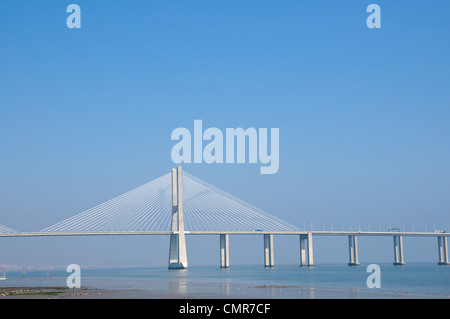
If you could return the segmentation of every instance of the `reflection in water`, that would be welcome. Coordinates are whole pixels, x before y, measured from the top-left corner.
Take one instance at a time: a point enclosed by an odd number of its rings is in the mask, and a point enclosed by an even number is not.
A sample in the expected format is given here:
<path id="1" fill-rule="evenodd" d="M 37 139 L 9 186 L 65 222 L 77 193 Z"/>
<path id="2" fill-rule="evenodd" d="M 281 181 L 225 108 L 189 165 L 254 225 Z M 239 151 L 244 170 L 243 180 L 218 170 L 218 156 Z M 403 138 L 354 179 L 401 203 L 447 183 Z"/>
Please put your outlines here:
<path id="1" fill-rule="evenodd" d="M 360 299 L 359 291 L 360 290 L 352 289 L 350 291 L 350 298 L 355 299 Z"/>
<path id="2" fill-rule="evenodd" d="M 170 281 L 169 283 L 169 287 L 170 293 L 176 295 L 181 294 L 183 295 L 187 293 L 188 282 L 184 280 L 179 280 L 181 281 Z"/>
<path id="3" fill-rule="evenodd" d="M 226 283 L 224 285 L 222 282 L 221 287 L 221 294 L 224 296 L 230 296 L 230 285 Z"/>

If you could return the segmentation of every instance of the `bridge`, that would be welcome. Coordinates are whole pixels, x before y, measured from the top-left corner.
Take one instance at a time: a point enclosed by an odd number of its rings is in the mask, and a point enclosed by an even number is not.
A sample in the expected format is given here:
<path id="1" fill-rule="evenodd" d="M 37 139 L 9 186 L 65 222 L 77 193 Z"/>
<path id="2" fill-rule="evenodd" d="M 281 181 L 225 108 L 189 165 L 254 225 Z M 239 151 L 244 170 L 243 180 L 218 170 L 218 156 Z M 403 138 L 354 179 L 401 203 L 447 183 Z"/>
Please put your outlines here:
<path id="1" fill-rule="evenodd" d="M 313 253 L 313 236 L 348 236 L 349 266 L 359 266 L 357 238 L 361 236 L 388 236 L 393 238 L 394 259 L 393 264 L 400 266 L 405 265 L 403 253 L 403 237 L 437 237 L 439 265 L 449 265 L 447 239 L 450 233 L 442 232 L 406 232 L 398 230 L 385 232 L 337 231 L 309 231 L 303 230 L 264 211 L 186 172 L 182 172 L 182 167 L 178 166 L 169 173 L 106 202 L 37 232 L 20 232 L 0 224 L 0 237 L 74 236 L 121 235 L 170 235 L 168 269 L 184 269 L 188 267 L 186 236 L 199 235 L 219 235 L 220 268 L 229 268 L 229 235 L 252 235 L 263 236 L 264 267 L 274 267 L 274 235 L 293 235 L 299 237 L 299 256 L 300 266 L 314 266 Z"/>

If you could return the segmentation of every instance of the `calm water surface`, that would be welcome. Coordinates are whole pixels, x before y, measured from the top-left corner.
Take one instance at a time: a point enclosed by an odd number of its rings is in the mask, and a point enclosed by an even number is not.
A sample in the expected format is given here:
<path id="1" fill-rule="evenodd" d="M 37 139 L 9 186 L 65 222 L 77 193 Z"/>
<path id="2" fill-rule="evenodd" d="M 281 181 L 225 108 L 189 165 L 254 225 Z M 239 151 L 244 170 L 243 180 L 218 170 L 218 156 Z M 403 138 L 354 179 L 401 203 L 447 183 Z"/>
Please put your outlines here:
<path id="1" fill-rule="evenodd" d="M 358 267 L 349 267 L 345 265 L 324 264 L 313 267 L 279 266 L 269 269 L 259 266 L 237 266 L 227 269 L 219 269 L 213 266 L 192 266 L 186 270 L 169 270 L 165 268 L 81 269 L 81 281 L 82 287 L 93 287 L 103 289 L 127 289 L 154 290 L 163 283 L 178 291 L 192 287 L 204 289 L 209 286 L 218 285 L 230 287 L 289 286 L 316 287 L 367 291 L 375 289 L 369 289 L 366 284 L 367 277 L 371 274 L 366 272 L 367 266 L 363 264 Z M 380 292 L 399 292 L 441 295 L 450 295 L 450 266 L 440 266 L 432 264 L 410 264 L 400 267 L 389 264 L 378 264 L 381 268 L 381 288 L 376 290 Z M 0 287 L 49 286 L 66 286 L 66 280 L 69 273 L 61 271 L 27 271 L 24 278 L 22 272 L 6 272 L 7 280 L 0 281 Z"/>

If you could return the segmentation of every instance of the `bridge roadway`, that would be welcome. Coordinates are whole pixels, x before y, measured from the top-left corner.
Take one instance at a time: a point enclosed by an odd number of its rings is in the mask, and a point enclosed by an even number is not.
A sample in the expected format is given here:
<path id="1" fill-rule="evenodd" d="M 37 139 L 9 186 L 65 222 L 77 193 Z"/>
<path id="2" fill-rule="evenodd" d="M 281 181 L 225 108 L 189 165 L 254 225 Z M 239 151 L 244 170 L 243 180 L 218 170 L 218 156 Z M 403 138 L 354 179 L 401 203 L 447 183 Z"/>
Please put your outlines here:
<path id="1" fill-rule="evenodd" d="M 438 265 L 446 266 L 450 265 L 447 244 L 450 233 L 442 232 L 404 232 L 399 231 L 377 232 L 351 231 L 261 231 L 257 230 L 253 231 L 184 231 L 185 235 L 220 235 L 220 268 L 229 268 L 229 235 L 262 235 L 264 238 L 264 267 L 274 267 L 274 258 L 273 235 L 295 235 L 299 236 L 300 242 L 300 266 L 314 266 L 313 255 L 313 236 L 348 236 L 349 261 L 348 266 L 359 266 L 358 254 L 357 237 L 362 236 L 392 236 L 394 247 L 394 260 L 393 265 L 397 266 L 401 266 L 405 265 L 403 254 L 403 237 L 436 237 L 438 242 Z M 124 235 L 165 235 L 178 236 L 179 231 L 104 231 L 102 232 L 26 232 L 0 233 L 0 237 L 27 237 L 72 236 L 101 236 Z"/>
<path id="2" fill-rule="evenodd" d="M 314 236 L 393 236 L 416 237 L 449 237 L 450 233 L 434 232 L 378 232 L 356 231 L 185 231 L 185 234 L 194 235 L 306 235 L 311 234 Z M 27 237 L 50 236 L 71 236 L 122 235 L 169 235 L 178 232 L 166 231 L 105 231 L 101 232 L 26 232 L 4 233 L 0 233 L 0 237 Z"/>

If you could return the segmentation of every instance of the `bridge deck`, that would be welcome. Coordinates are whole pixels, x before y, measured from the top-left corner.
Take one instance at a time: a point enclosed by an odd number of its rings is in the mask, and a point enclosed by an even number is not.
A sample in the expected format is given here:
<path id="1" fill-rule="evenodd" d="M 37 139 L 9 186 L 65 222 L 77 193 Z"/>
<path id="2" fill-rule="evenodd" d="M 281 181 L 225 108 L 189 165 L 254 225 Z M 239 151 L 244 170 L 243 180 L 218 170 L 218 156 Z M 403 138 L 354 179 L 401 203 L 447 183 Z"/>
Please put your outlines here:
<path id="1" fill-rule="evenodd" d="M 394 236 L 417 237 L 449 237 L 450 233 L 420 232 L 373 232 L 351 231 L 280 231 L 276 232 L 272 231 L 186 231 L 186 235 L 219 235 L 223 234 L 232 235 L 262 235 L 266 234 L 281 235 L 306 235 L 310 233 L 314 236 L 384 236 Z M 26 232 L 4 233 L 0 233 L 0 237 L 22 237 L 67 236 L 99 236 L 122 235 L 169 235 L 173 233 L 170 231 L 106 231 L 102 232 Z"/>

